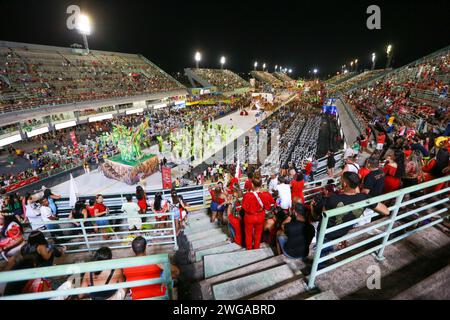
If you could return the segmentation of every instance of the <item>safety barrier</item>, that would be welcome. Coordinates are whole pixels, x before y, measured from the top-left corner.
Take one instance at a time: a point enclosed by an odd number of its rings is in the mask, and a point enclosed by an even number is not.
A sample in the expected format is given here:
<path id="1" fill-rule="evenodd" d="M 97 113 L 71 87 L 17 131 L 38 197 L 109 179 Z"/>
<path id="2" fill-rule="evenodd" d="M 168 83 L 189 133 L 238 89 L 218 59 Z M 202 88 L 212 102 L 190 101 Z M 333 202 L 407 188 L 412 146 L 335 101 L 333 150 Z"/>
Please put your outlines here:
<path id="1" fill-rule="evenodd" d="M 439 216 L 449 210 L 445 208 L 436 208 L 450 200 L 448 196 L 450 176 L 448 176 L 427 182 L 353 204 L 323 212 L 317 239 L 317 245 L 308 284 L 309 288 L 314 288 L 316 277 L 367 255 L 375 253 L 378 260 L 384 260 L 383 255 L 385 248 L 413 234 L 442 222 L 447 215 Z M 330 219 L 341 219 L 346 215 L 357 210 L 361 212 L 366 208 L 395 198 L 395 205 L 389 207 L 390 215 L 372 223 L 367 227 L 360 227 L 355 231 L 338 238 L 328 240 L 327 236 L 332 232 L 353 226 L 370 218 L 380 217 L 378 213 L 371 211 L 367 214 L 343 223 L 328 227 Z M 349 254 L 352 250 L 359 249 L 367 245 L 371 245 L 371 247 L 334 263 L 329 263 L 323 268 L 319 266 L 329 260 L 344 254 Z M 406 207 L 439 195 L 445 195 L 443 199 L 410 208 Z M 333 246 L 351 239 L 355 240 L 353 244 L 343 249 L 333 251 Z M 360 241 L 356 241 L 355 237 L 371 235 L 378 228 L 386 227 L 383 231 Z M 435 191 L 429 189 L 441 184 L 445 184 L 441 190 Z M 412 197 L 423 191 L 424 195 Z M 425 215 L 417 215 L 426 210 Z M 409 195 L 409 199 L 404 199 L 405 195 Z M 404 212 L 398 213 L 402 207 Z M 405 228 L 413 228 L 406 232 Z M 436 220 L 426 222 L 432 218 Z M 404 233 L 398 233 L 403 229 Z M 328 255 L 325 251 L 331 251 Z M 430 213 L 433 208 L 437 209 Z M 421 222 L 425 223 L 419 226 Z"/>
<path id="2" fill-rule="evenodd" d="M 174 251 L 178 249 L 177 245 L 175 221 L 173 211 L 165 214 L 144 214 L 137 217 L 132 217 L 125 215 L 113 215 L 105 217 L 100 217 L 84 219 L 63 219 L 49 222 L 45 222 L 45 227 L 42 231 L 46 236 L 47 239 L 53 239 L 60 245 L 67 247 L 66 253 L 92 252 L 103 246 L 107 246 L 111 249 L 121 249 L 130 247 L 133 237 L 140 235 L 146 239 L 149 246 L 160 245 L 174 245 Z M 136 219 L 143 229 L 137 230 L 129 230 L 136 225 Z M 106 225 L 97 225 L 97 223 L 107 221 Z M 168 219 L 159 221 L 155 218 L 161 218 L 166 217 Z M 97 228 L 99 232 L 94 232 Z"/>
<path id="3" fill-rule="evenodd" d="M 166 286 L 166 293 L 164 296 L 146 299 L 143 300 L 168 300 L 173 299 L 173 284 L 169 257 L 166 253 L 148 256 L 79 263 L 66 265 L 1 272 L 0 275 L 0 283 L 5 284 L 15 282 L 32 280 L 41 278 L 58 280 L 62 277 L 67 278 L 62 281 L 72 281 L 73 285 L 66 289 L 61 288 L 56 290 L 43 292 L 22 294 L 0 297 L 0 300 L 23 300 L 54 299 L 61 300 L 63 297 L 83 295 L 87 294 L 120 289 L 127 289 L 142 286 L 156 284 L 160 284 Z M 159 278 L 151 278 L 134 281 L 128 281 L 111 284 L 86 287 L 81 287 L 81 283 L 82 277 L 88 273 L 109 270 L 113 270 L 144 266 L 153 264 L 163 265 L 163 272 Z"/>

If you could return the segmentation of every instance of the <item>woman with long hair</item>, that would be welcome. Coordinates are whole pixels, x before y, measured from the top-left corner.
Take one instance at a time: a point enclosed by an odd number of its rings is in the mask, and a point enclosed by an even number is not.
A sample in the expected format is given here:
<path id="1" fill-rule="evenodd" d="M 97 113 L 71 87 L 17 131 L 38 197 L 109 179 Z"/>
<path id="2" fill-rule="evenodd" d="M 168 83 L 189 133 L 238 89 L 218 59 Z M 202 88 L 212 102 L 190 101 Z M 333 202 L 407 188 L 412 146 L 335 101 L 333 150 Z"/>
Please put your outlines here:
<path id="1" fill-rule="evenodd" d="M 156 221 L 159 222 L 168 220 L 168 216 L 163 214 L 166 214 L 169 209 L 169 204 L 167 200 L 163 199 L 162 195 L 163 194 L 159 192 L 155 194 L 155 196 L 154 200 L 151 204 L 151 208 L 152 212 L 156 215 Z M 162 228 L 166 228 L 168 224 L 161 223 L 160 226 Z"/>
<path id="2" fill-rule="evenodd" d="M 21 253 L 23 257 L 33 255 L 36 259 L 36 267 L 45 267 L 52 266 L 54 261 L 54 257 L 60 257 L 64 252 L 64 247 L 57 247 L 50 245 L 42 232 L 38 230 L 33 230 L 29 235 L 28 240 L 26 245 L 21 248 Z"/>
<path id="3" fill-rule="evenodd" d="M 147 213 L 147 209 L 148 207 L 146 194 L 144 190 L 141 186 L 137 186 L 136 189 L 136 198 L 138 201 L 138 205 L 140 208 L 140 212 L 141 214 L 145 214 Z"/>
<path id="4" fill-rule="evenodd" d="M 383 170 L 385 175 L 384 193 L 389 193 L 397 190 L 401 188 L 402 178 L 405 173 L 405 163 L 404 154 L 402 150 L 396 150 L 388 153 L 386 163 Z"/>
<path id="5" fill-rule="evenodd" d="M 305 204 L 305 201 L 303 191 L 304 186 L 305 182 L 304 180 L 304 176 L 302 172 L 298 172 L 295 178 L 291 183 L 292 193 L 291 191 L 292 201 L 292 207 L 296 203 L 301 201 L 302 204 Z"/>
<path id="6" fill-rule="evenodd" d="M 177 191 L 174 189 L 172 189 L 171 192 L 172 205 L 174 206 L 173 211 L 174 209 L 174 218 L 176 230 L 177 237 L 180 233 L 182 229 L 182 221 L 185 219 L 187 212 L 185 208 L 187 207 L 187 204 L 184 202 L 182 197 L 178 195 Z"/>
<path id="7" fill-rule="evenodd" d="M 270 193 L 262 190 L 262 181 L 261 174 L 258 172 L 254 174 L 252 181 L 254 189 L 253 192 L 248 192 L 243 196 L 242 207 L 245 213 L 244 218 L 246 250 L 259 249 L 265 221 L 266 212 L 272 209 L 273 205 L 275 205 L 275 201 Z"/>
<path id="8" fill-rule="evenodd" d="M 223 214 L 225 210 L 226 205 L 225 203 L 227 199 L 225 192 L 223 190 L 222 186 L 218 183 L 214 188 L 210 187 L 209 190 L 211 197 L 211 202 L 210 206 L 211 214 L 211 223 L 215 223 L 217 219 L 218 220 L 220 224 L 223 220 Z"/>

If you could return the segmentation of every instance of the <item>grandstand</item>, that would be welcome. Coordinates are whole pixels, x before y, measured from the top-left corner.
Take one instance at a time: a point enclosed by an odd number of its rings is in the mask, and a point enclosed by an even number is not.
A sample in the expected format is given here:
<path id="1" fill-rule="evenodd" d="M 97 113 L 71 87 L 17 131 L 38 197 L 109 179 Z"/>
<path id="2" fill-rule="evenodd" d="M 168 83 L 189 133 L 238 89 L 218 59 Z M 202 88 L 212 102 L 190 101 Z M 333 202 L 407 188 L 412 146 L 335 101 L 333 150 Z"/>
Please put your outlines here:
<path id="1" fill-rule="evenodd" d="M 375 119 L 383 117 L 387 114 L 395 114 L 399 125 L 416 126 L 415 123 L 421 119 L 427 119 L 439 109 L 443 110 L 443 116 L 448 115 L 448 109 L 450 102 L 447 92 L 450 81 L 449 73 L 450 49 L 447 47 L 417 61 L 378 77 L 359 86 L 353 86 L 344 96 L 349 105 L 356 110 L 355 114 L 359 121 L 367 125 Z"/>
<path id="2" fill-rule="evenodd" d="M 273 75 L 268 72 L 262 71 L 252 71 L 251 74 L 256 80 L 265 84 L 267 84 L 273 87 L 279 87 L 283 85 L 283 82 L 279 79 L 277 78 Z"/>
<path id="3" fill-rule="evenodd" d="M 344 92 L 352 89 L 356 87 L 361 86 L 370 81 L 380 76 L 388 71 L 384 69 L 375 70 L 365 71 L 355 76 L 351 75 L 340 80 L 329 90 L 331 94 L 338 92 Z"/>
<path id="4" fill-rule="evenodd" d="M 199 68 L 191 69 L 185 69 L 185 73 L 189 78 L 192 83 L 192 79 L 193 80 L 201 84 L 205 87 L 209 87 L 214 86 L 218 88 L 220 92 L 233 92 L 233 91 L 250 87 L 250 84 L 235 73 L 229 70 L 225 69 L 203 69 Z"/>
<path id="5" fill-rule="evenodd" d="M 355 76 L 358 74 L 355 72 L 350 72 L 344 73 L 346 72 L 341 72 L 327 80 L 325 82 L 327 85 L 332 87 Z"/>
<path id="6" fill-rule="evenodd" d="M 186 88 L 162 70 L 141 55 L 98 51 L 92 51 L 87 55 L 82 51 L 76 49 L 19 43 L 0 41 L 0 48 L 0 110 L 3 125 L 9 119 L 18 120 L 8 116 L 26 113 L 29 115 L 36 114 L 41 110 L 46 114 L 63 110 L 79 110 L 87 107 L 111 105 L 146 100 L 151 100 L 186 94 Z"/>
<path id="7" fill-rule="evenodd" d="M 294 80 L 287 75 L 286 73 L 282 72 L 274 72 L 273 75 L 280 80 L 286 83 L 292 83 Z"/>

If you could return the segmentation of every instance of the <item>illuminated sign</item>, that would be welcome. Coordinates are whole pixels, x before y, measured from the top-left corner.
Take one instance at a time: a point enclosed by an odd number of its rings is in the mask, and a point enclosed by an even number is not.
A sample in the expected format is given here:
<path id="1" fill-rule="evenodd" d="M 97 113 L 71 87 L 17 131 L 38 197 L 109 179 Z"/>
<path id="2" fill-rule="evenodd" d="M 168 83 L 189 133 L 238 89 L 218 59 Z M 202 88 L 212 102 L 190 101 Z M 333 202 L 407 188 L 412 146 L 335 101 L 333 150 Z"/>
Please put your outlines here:
<path id="1" fill-rule="evenodd" d="M 105 114 L 107 115 L 102 115 L 93 117 L 89 117 L 89 122 L 96 122 L 109 119 L 113 119 L 113 114 Z"/>
<path id="2" fill-rule="evenodd" d="M 29 132 L 27 132 L 27 137 L 32 137 L 49 132 L 49 128 L 47 127 L 41 127 L 43 128 L 36 129 Z"/>
<path id="3" fill-rule="evenodd" d="M 76 126 L 76 121 L 70 121 L 66 122 L 57 124 L 55 124 L 55 129 L 58 130 L 71 127 Z"/>

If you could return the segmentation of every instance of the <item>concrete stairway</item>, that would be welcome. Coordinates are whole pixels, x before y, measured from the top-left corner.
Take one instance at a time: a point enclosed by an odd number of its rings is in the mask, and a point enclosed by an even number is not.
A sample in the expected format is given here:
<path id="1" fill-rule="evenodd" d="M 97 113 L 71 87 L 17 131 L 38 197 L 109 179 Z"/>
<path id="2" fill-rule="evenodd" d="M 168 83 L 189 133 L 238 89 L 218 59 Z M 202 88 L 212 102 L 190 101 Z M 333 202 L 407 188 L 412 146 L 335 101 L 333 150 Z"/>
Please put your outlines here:
<path id="1" fill-rule="evenodd" d="M 311 297 L 319 293 L 317 290 L 308 292 L 302 271 L 307 266 L 300 260 L 294 260 L 281 256 L 276 256 L 271 248 L 263 243 L 260 249 L 248 251 L 236 244 L 231 242 L 227 233 L 227 228 L 211 223 L 206 208 L 190 213 L 188 226 L 184 230 L 179 249 L 184 253 L 184 265 L 181 266 L 184 289 L 185 298 L 209 300 L 213 299 L 222 300 L 250 299 L 255 300 L 265 300 L 299 298 L 301 294 L 303 299 Z"/>

